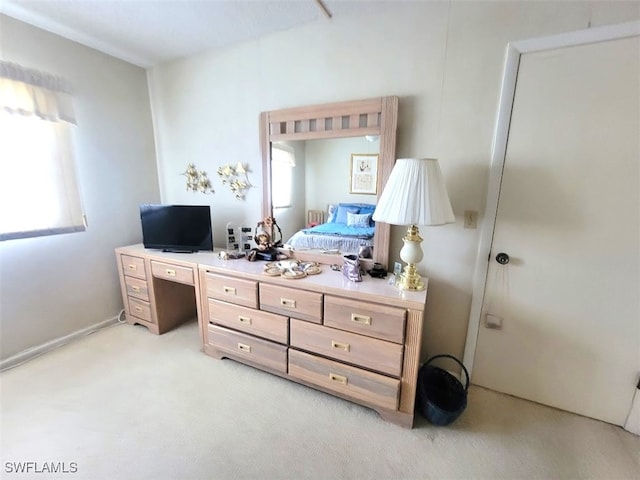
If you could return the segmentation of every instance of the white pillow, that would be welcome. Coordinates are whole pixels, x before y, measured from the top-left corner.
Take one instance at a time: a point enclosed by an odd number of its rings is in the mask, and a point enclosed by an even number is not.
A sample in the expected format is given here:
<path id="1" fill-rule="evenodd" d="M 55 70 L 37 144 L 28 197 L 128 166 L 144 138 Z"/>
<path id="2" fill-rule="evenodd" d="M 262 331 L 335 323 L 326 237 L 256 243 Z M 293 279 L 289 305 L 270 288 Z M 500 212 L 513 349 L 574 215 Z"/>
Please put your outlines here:
<path id="1" fill-rule="evenodd" d="M 347 211 L 347 226 L 360 227 L 369 227 L 370 225 L 371 214 L 355 214 Z"/>

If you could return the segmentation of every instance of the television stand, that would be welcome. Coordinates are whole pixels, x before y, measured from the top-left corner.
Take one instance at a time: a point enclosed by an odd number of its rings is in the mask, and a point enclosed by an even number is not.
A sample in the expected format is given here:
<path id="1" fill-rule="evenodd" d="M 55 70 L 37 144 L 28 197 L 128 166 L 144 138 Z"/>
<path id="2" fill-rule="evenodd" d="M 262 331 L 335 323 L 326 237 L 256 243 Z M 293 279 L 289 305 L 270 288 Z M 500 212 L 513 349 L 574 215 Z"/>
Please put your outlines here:
<path id="1" fill-rule="evenodd" d="M 162 252 L 169 253 L 183 253 L 181 254 L 188 253 L 195 253 L 198 251 L 196 250 L 188 250 L 170 249 L 162 249 Z"/>

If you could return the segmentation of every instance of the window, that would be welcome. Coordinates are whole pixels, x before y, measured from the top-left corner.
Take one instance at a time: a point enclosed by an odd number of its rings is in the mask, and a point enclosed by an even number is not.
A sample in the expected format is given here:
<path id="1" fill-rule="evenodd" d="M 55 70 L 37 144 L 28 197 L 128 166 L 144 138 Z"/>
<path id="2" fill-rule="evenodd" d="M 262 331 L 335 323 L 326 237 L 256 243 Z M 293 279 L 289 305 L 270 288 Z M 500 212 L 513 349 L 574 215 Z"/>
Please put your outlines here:
<path id="1" fill-rule="evenodd" d="M 0 240 L 6 240 L 80 231 L 85 230 L 84 215 L 78 188 L 72 152 L 71 130 L 74 119 L 68 88 L 56 77 L 0 61 L 0 167 Z"/>
<path id="2" fill-rule="evenodd" d="M 272 157 L 271 167 L 272 181 L 272 204 L 273 208 L 282 208 L 291 206 L 293 183 L 293 169 L 295 166 L 295 156 L 293 151 L 289 146 L 278 144 L 274 144 L 271 151 Z"/>

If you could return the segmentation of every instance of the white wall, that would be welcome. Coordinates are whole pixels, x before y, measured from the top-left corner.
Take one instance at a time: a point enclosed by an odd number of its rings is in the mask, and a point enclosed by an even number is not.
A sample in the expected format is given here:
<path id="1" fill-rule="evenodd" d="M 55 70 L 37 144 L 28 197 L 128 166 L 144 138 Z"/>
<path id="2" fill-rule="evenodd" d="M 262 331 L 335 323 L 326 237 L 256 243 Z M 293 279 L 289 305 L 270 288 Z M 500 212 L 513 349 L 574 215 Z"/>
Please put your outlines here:
<path id="1" fill-rule="evenodd" d="M 462 229 L 462 214 L 466 210 L 484 211 L 492 140 L 505 51 L 507 42 L 640 18 L 637 2 L 545 2 L 537 1 L 473 2 L 399 2 L 385 14 L 336 17 L 221 51 L 210 52 L 160 66 L 149 71 L 157 140 L 162 199 L 168 203 L 195 199 L 185 193 L 179 175 L 189 160 L 212 172 L 222 163 L 241 160 L 251 165 L 253 183 L 259 186 L 261 175 L 257 114 L 262 111 L 321 103 L 389 95 L 400 96 L 397 157 L 424 156 L 439 158 L 457 218 L 457 224 L 423 229 L 425 258 L 419 266 L 420 273 L 430 277 L 423 356 L 444 352 L 461 356 L 466 335 L 479 230 Z M 244 202 L 236 201 L 219 187 L 215 195 L 205 198 L 214 206 L 214 231 L 221 231 L 227 221 L 238 218 L 255 223 L 260 215 L 261 192 L 255 187 Z M 403 228 L 392 229 L 391 262 L 398 260 Z"/>
<path id="2" fill-rule="evenodd" d="M 119 246 L 141 242 L 138 207 L 140 203 L 159 201 L 159 195 L 150 107 L 146 75 L 144 70 L 8 17 L 0 15 L 0 41 L 3 59 L 64 77 L 74 86 L 77 123 L 75 130 L 75 155 L 82 194 L 88 220 L 87 232 L 0 242 L 0 291 L 1 359 L 116 316 L 123 307 L 116 267 L 114 249 Z M 28 189 L 28 174 L 22 180 Z M 2 208 L 20 208 L 3 204 Z"/>
<path id="3" fill-rule="evenodd" d="M 352 154 L 374 154 L 379 153 L 379 141 L 369 142 L 363 137 L 342 138 L 306 141 L 307 175 L 306 201 L 307 209 L 315 209 L 326 210 L 329 203 L 351 202 L 358 203 L 368 203 L 373 204 L 377 203 L 376 195 L 350 194 L 350 167 Z"/>

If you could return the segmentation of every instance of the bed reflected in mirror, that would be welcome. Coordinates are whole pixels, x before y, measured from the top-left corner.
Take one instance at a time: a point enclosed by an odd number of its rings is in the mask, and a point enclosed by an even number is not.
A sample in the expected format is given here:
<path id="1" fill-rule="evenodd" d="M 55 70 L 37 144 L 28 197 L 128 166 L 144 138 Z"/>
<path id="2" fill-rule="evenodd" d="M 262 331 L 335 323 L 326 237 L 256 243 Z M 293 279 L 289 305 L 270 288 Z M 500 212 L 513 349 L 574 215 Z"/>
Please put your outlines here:
<path id="1" fill-rule="evenodd" d="M 377 136 L 273 142 L 271 148 L 272 194 L 273 213 L 283 233 L 283 241 L 299 252 L 313 250 L 344 253 L 360 253 L 365 259 L 372 256 L 374 242 L 375 226 L 371 218 L 377 199 L 376 179 L 379 155 L 379 141 Z"/>

